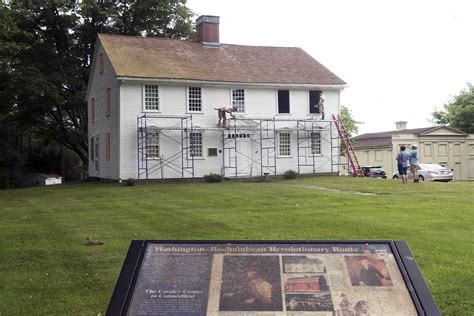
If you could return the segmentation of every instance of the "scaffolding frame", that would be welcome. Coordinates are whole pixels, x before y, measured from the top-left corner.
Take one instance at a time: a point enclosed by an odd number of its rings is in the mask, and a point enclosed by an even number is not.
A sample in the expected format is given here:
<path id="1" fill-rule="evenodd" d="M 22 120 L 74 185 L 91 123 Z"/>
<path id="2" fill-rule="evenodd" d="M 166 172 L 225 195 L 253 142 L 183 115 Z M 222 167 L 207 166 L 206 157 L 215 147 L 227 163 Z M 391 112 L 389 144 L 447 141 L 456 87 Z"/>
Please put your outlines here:
<path id="1" fill-rule="evenodd" d="M 235 177 L 246 175 L 252 176 L 253 168 L 254 163 L 260 170 L 260 175 L 269 174 L 276 174 L 277 148 L 275 118 L 237 118 L 229 121 L 229 126 L 225 129 L 223 128 L 222 136 L 223 154 L 223 174 L 226 175 L 227 171 L 231 171 Z M 250 155 L 239 150 L 238 144 L 243 139 L 250 139 L 250 149 L 252 152 L 252 142 L 256 144 L 259 148 L 259 155 L 255 159 L 252 154 Z M 245 167 L 239 170 L 239 156 L 245 158 L 250 162 L 250 166 Z M 249 175 L 244 171 L 250 167 Z"/>
<path id="2" fill-rule="evenodd" d="M 278 147 L 278 133 L 282 131 L 296 132 L 297 148 L 297 169 L 299 173 L 310 170 L 314 175 L 329 164 L 331 173 L 336 172 L 335 166 L 340 165 L 339 148 L 339 138 L 334 135 L 333 121 L 328 120 L 285 118 L 253 118 L 239 117 L 229 120 L 227 128 L 217 127 L 193 127 L 193 115 L 166 115 L 146 113 L 137 117 L 137 138 L 138 178 L 149 179 L 151 174 L 159 172 L 160 177 L 164 180 L 164 169 L 170 169 L 181 175 L 182 180 L 187 176 L 195 178 L 195 158 L 192 153 L 192 142 L 191 138 L 194 132 L 209 130 L 219 131 L 221 135 L 222 155 L 221 175 L 226 176 L 241 177 L 258 175 L 253 173 L 255 169 L 260 171 L 260 176 L 277 175 Z M 161 147 L 159 157 L 151 157 L 147 154 L 148 142 L 148 133 L 145 131 L 155 129 L 159 132 L 159 138 L 164 137 L 179 145 L 177 150 L 166 156 L 161 155 Z M 277 129 L 277 123 L 285 121 L 296 124 L 294 128 Z M 245 140 L 248 144 L 250 153 L 240 150 L 239 144 Z M 319 152 L 315 150 L 315 133 L 319 133 Z M 250 164 L 242 167 L 238 164 L 243 158 Z M 255 146 L 257 151 L 253 151 Z"/>
<path id="3" fill-rule="evenodd" d="M 161 179 L 164 179 L 164 174 L 165 168 L 171 169 L 181 175 L 181 179 L 185 179 L 185 175 L 190 175 L 193 180 L 194 176 L 195 159 L 193 154 L 191 154 L 191 136 L 194 131 L 192 120 L 192 115 L 163 115 L 146 113 L 137 117 L 137 138 L 138 172 L 138 180 L 144 176 L 147 181 L 151 174 L 159 171 Z M 161 136 L 179 145 L 177 151 L 172 152 L 166 156 L 162 154 L 161 147 L 159 156 L 148 155 L 149 133 L 154 130 L 157 130 L 159 134 L 159 146 L 161 146 Z"/>
<path id="4" fill-rule="evenodd" d="M 339 142 L 337 140 L 335 147 L 334 141 L 339 139 L 334 136 L 333 125 L 333 121 L 308 119 L 297 120 L 297 126 L 296 130 L 297 134 L 297 144 L 298 174 L 310 168 L 313 174 L 315 174 L 328 164 L 331 164 L 331 173 L 335 173 L 335 166 L 339 165 L 339 155 L 338 146 Z M 330 148 L 329 152 L 323 149 L 326 148 Z M 325 148 L 323 144 L 329 145 Z M 321 159 L 326 159 L 322 162 L 321 164 Z"/>

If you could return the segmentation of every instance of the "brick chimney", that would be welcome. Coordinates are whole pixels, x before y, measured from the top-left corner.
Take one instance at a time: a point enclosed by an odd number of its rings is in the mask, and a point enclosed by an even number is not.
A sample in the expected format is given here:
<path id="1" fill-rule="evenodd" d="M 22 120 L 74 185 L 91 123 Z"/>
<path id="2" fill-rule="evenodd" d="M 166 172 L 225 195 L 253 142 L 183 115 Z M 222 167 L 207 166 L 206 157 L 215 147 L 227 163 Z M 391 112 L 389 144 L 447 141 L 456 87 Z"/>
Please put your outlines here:
<path id="1" fill-rule="evenodd" d="M 397 121 L 396 123 L 395 121 L 396 127 L 396 131 L 406 130 L 404 129 L 406 129 L 407 121 Z"/>
<path id="2" fill-rule="evenodd" d="M 219 42 L 219 16 L 203 15 L 196 20 L 196 24 L 198 40 L 202 45 L 209 47 L 219 47 L 220 43 Z"/>

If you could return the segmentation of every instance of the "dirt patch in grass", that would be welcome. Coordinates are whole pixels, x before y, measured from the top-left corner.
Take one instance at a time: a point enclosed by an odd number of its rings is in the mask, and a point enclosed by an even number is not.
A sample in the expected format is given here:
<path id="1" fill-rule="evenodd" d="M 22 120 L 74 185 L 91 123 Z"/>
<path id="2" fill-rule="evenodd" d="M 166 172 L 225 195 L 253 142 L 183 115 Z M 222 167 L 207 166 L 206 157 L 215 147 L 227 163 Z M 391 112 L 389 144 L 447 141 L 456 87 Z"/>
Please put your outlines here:
<path id="1" fill-rule="evenodd" d="M 313 189 L 325 191 L 336 192 L 352 193 L 353 194 L 368 196 L 372 196 L 376 195 L 376 193 L 370 192 L 365 192 L 349 191 L 336 189 L 319 186 L 311 185 L 289 185 L 287 186 L 296 187 L 300 187 L 308 189 Z"/>

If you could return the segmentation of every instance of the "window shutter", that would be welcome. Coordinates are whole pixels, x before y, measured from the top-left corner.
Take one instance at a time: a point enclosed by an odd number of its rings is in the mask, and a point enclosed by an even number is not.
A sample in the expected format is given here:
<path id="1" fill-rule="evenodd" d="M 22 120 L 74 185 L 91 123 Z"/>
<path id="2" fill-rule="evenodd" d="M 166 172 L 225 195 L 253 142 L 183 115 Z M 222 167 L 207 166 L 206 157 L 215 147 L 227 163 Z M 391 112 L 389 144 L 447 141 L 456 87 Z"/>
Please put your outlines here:
<path id="1" fill-rule="evenodd" d="M 89 146 L 90 154 L 90 160 L 93 161 L 94 161 L 94 145 L 95 147 L 94 141 L 94 137 L 91 137 Z"/>

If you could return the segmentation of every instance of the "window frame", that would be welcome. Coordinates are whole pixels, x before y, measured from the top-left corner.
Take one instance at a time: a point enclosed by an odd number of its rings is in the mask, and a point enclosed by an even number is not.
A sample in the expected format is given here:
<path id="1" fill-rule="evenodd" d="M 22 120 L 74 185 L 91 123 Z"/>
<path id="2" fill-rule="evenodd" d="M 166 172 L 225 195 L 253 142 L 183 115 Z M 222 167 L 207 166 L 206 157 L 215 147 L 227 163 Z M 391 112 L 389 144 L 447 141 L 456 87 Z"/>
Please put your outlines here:
<path id="1" fill-rule="evenodd" d="M 243 88 L 231 88 L 230 94 L 231 96 L 231 104 L 234 108 L 234 105 L 237 109 L 236 113 L 246 113 L 246 90 Z M 241 100 L 235 100 L 234 97 L 234 92 L 238 90 L 240 90 L 242 91 L 243 101 Z M 238 101 L 243 102 L 243 111 L 239 111 L 239 106 L 236 105 L 237 102 L 240 102 Z"/>
<path id="2" fill-rule="evenodd" d="M 278 114 L 287 115 L 291 114 L 291 94 L 289 89 L 278 89 L 277 91 L 276 89 L 277 111 Z M 280 101 L 280 92 L 283 93 L 283 92 L 287 92 L 288 94 L 288 112 L 281 112 Z M 283 99 L 283 94 L 282 97 Z"/>
<path id="3" fill-rule="evenodd" d="M 291 154 L 292 154 L 291 145 L 291 133 L 290 131 L 280 130 L 282 131 L 278 131 L 278 157 L 286 158 L 288 157 L 292 157 Z M 288 135 L 287 144 L 283 143 L 282 136 L 284 135 Z M 285 146 L 288 154 L 282 153 L 284 148 L 281 146 Z"/>
<path id="4" fill-rule="evenodd" d="M 191 113 L 203 113 L 203 91 L 202 87 L 198 86 L 187 86 L 186 89 L 186 112 Z M 199 100 L 200 102 L 200 109 L 198 110 L 191 110 L 190 107 L 190 101 L 192 100 Z M 199 89 L 199 99 L 195 98 L 191 98 L 190 95 L 191 89 Z"/>
<path id="5" fill-rule="evenodd" d="M 161 113 L 161 109 L 160 98 L 161 100 L 160 94 L 161 96 L 160 86 L 155 84 L 143 84 L 142 91 L 142 111 L 145 112 Z M 156 98 L 158 102 L 158 109 L 147 109 L 146 100 L 147 102 L 147 93 L 146 95 L 147 90 L 146 86 L 151 87 L 156 87 L 157 92 L 157 96 Z"/>
<path id="6" fill-rule="evenodd" d="M 307 97 L 308 103 L 308 114 L 312 115 L 321 114 L 321 110 L 319 106 L 319 101 L 320 99 L 319 94 L 324 91 L 320 90 L 308 90 L 308 99 Z M 318 101 L 315 108 L 317 109 L 313 112 L 311 111 L 313 107 L 312 108 L 311 99 L 311 93 L 313 92 L 317 94 L 316 97 L 317 101 Z"/>
<path id="7" fill-rule="evenodd" d="M 146 143 L 145 154 L 146 152 L 146 159 L 154 160 L 159 159 L 161 159 L 161 135 L 158 128 L 154 127 L 146 127 L 145 131 Z M 155 147 L 153 155 L 149 155 L 149 152 L 153 152 L 152 151 L 149 146 L 153 146 Z M 156 138 L 156 142 L 150 144 L 150 140 Z M 151 135 L 150 136 L 151 133 L 156 133 Z"/>
<path id="8" fill-rule="evenodd" d="M 312 156 L 321 156 L 322 154 L 322 131 L 320 130 L 314 130 L 316 131 L 312 131 L 310 135 L 310 152 Z M 313 138 L 313 134 L 315 135 L 319 135 L 319 137 L 317 137 Z M 317 142 L 313 141 L 317 139 L 318 140 Z M 315 150 L 318 148 L 320 150 Z M 317 144 L 317 148 L 316 146 Z"/>
<path id="9" fill-rule="evenodd" d="M 192 131 L 194 132 L 189 132 L 190 145 L 189 146 L 189 151 L 188 155 L 190 159 L 203 159 L 203 135 L 202 131 Z M 199 135 L 199 137 L 200 143 L 196 145 L 197 144 L 193 144 L 193 141 L 196 139 L 192 137 L 197 135 Z M 194 146 L 198 146 L 198 150 L 197 150 L 200 155 L 194 155 L 195 151 Z"/>

